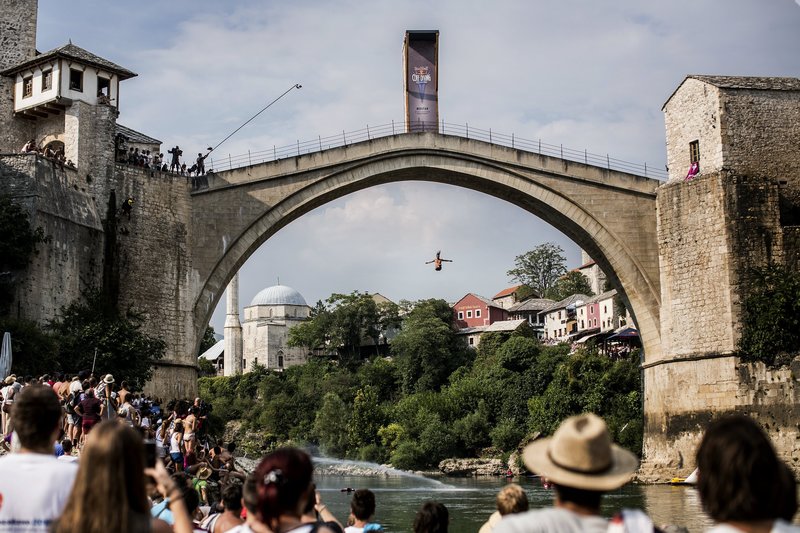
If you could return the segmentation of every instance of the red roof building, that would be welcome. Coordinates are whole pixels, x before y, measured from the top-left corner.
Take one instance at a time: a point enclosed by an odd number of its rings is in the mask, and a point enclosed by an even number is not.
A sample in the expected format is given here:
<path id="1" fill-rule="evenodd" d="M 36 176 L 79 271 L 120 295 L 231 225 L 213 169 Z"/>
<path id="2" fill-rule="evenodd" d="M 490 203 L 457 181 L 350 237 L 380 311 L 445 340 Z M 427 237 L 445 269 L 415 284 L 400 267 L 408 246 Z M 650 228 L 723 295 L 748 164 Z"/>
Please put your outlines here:
<path id="1" fill-rule="evenodd" d="M 492 325 L 494 322 L 508 320 L 508 311 L 499 306 L 492 301 L 472 293 L 468 293 L 453 306 L 454 318 L 458 328 L 467 328 Z"/>

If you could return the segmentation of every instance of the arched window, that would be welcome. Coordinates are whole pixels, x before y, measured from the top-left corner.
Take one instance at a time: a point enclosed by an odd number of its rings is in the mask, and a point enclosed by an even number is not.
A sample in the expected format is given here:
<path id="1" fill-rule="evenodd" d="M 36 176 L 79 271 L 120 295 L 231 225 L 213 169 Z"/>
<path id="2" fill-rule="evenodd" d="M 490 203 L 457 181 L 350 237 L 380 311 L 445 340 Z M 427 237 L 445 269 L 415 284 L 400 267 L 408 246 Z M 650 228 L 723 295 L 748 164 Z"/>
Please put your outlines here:
<path id="1" fill-rule="evenodd" d="M 278 368 L 283 368 L 284 366 L 284 357 L 282 353 L 283 352 L 279 352 L 277 358 L 277 364 Z"/>

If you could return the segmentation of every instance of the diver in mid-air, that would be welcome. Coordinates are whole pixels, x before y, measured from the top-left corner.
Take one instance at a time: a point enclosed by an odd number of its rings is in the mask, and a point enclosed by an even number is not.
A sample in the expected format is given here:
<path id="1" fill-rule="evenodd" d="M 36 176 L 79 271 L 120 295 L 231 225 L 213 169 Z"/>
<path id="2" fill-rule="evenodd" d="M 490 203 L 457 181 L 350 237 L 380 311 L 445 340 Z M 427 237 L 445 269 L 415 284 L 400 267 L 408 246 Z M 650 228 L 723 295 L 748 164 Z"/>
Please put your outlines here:
<path id="1" fill-rule="evenodd" d="M 433 263 L 435 267 L 435 271 L 441 271 L 442 269 L 442 263 L 445 262 L 453 262 L 452 260 L 444 259 L 443 260 L 440 256 L 441 252 L 437 250 L 436 254 L 435 259 L 426 262 L 425 264 L 429 264 Z"/>

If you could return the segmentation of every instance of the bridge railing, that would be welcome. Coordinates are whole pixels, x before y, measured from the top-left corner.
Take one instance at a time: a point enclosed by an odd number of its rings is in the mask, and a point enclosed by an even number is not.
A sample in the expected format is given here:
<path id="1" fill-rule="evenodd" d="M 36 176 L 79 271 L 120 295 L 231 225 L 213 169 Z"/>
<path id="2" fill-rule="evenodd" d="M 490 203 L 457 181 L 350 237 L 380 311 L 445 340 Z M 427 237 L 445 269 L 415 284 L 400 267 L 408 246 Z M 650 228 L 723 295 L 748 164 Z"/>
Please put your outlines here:
<path id="1" fill-rule="evenodd" d="M 607 154 L 599 154 L 544 142 L 540 139 L 532 140 L 496 131 L 478 128 L 465 124 L 448 123 L 441 121 L 438 125 L 438 133 L 476 140 L 517 149 L 536 154 L 540 154 L 609 169 L 663 180 L 667 180 L 667 172 L 660 168 L 614 158 Z M 294 144 L 254 151 L 236 155 L 212 153 L 206 166 L 215 171 L 224 171 L 297 156 L 309 154 L 373 139 L 407 133 L 405 122 L 393 122 L 375 126 L 367 126 L 362 129 L 335 134 L 304 141 L 299 140 Z M 437 131 L 432 123 L 411 124 L 411 134 L 421 131 Z"/>

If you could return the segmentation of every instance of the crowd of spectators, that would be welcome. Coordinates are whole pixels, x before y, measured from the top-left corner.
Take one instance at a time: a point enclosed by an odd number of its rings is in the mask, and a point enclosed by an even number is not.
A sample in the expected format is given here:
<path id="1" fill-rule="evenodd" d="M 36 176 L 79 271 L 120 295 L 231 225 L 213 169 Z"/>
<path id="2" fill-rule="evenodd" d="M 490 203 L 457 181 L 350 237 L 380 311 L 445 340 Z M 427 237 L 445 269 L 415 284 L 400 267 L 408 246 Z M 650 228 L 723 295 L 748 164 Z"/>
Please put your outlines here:
<path id="1" fill-rule="evenodd" d="M 210 154 L 213 149 L 209 148 L 207 154 L 198 153 L 195 159 L 187 164 L 187 160 L 183 158 L 183 151 L 178 145 L 166 151 L 169 157 L 165 157 L 164 153 L 157 153 L 148 149 L 142 149 L 128 146 L 129 138 L 119 133 L 115 139 L 116 162 L 166 173 L 168 172 L 187 177 L 205 175 L 205 160 Z"/>
<path id="2" fill-rule="evenodd" d="M 75 165 L 71 160 L 66 158 L 63 146 L 53 149 L 51 144 L 44 146 L 37 144 L 35 139 L 32 138 L 21 148 L 20 153 L 35 153 L 43 156 L 57 165 L 63 170 L 65 167 L 75 169 Z"/>
<path id="3" fill-rule="evenodd" d="M 124 381 L 118 385 L 112 375 L 90 375 L 6 378 L 2 389 L 3 427 L 10 452 L 0 459 L 0 532 L 98 533 L 102 532 L 321 533 L 366 533 L 384 530 L 376 520 L 376 496 L 367 489 L 354 490 L 346 527 L 327 509 L 313 483 L 313 462 L 308 454 L 296 448 L 281 448 L 265 456 L 249 475 L 235 464 L 235 443 L 212 442 L 205 431 L 208 409 L 200 399 L 171 401 L 162 408 L 159 400 L 131 391 Z M 481 529 L 481 533 L 549 532 L 661 532 L 641 510 L 622 510 L 610 522 L 599 514 L 604 494 L 629 482 L 639 463 L 633 454 L 612 443 L 605 421 L 589 413 L 564 420 L 552 437 L 536 440 L 525 448 L 522 458 L 529 469 L 550 481 L 554 489 L 554 507 L 530 510 L 525 490 L 509 483 L 497 496 L 497 510 Z M 698 449 L 699 493 L 704 509 L 716 523 L 711 533 L 799 533 L 800 528 L 789 524 L 797 509 L 796 483 L 790 469 L 780 460 L 763 430 L 747 416 L 728 416 L 711 423 Z M 451 512 L 438 501 L 424 502 L 409 527 L 416 533 L 447 533 Z"/>

